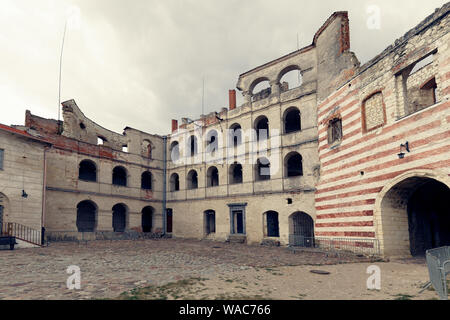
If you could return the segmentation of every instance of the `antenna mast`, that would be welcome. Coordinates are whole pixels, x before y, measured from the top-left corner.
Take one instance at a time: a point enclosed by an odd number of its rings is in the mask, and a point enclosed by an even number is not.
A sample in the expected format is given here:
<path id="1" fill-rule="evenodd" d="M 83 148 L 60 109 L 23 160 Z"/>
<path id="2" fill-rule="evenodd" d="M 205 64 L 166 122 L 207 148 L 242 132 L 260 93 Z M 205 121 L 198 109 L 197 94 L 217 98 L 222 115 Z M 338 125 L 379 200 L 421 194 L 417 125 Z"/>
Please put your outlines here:
<path id="1" fill-rule="evenodd" d="M 60 122 L 60 118 L 61 98 L 61 89 L 62 69 L 63 55 L 65 39 L 67 26 L 67 20 L 66 20 L 64 28 L 62 43 L 61 50 L 59 68 L 59 78 L 58 105 L 58 133 L 61 133 Z"/>

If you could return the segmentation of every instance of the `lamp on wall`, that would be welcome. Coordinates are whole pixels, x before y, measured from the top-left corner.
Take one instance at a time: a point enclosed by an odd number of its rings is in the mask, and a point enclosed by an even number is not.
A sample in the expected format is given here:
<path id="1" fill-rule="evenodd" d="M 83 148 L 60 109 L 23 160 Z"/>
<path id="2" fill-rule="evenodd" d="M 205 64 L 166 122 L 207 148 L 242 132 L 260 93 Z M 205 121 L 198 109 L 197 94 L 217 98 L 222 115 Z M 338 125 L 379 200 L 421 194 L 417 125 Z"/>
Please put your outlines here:
<path id="1" fill-rule="evenodd" d="M 22 196 L 23 198 L 27 198 L 28 196 L 28 194 L 24 191 L 26 190 L 22 190 Z"/>
<path id="2" fill-rule="evenodd" d="M 410 152 L 409 143 L 407 140 L 405 144 L 401 144 L 400 147 L 400 153 L 398 155 L 399 159 L 404 159 L 405 155 L 405 152 L 404 154 L 403 149 L 407 152 L 409 153 Z"/>

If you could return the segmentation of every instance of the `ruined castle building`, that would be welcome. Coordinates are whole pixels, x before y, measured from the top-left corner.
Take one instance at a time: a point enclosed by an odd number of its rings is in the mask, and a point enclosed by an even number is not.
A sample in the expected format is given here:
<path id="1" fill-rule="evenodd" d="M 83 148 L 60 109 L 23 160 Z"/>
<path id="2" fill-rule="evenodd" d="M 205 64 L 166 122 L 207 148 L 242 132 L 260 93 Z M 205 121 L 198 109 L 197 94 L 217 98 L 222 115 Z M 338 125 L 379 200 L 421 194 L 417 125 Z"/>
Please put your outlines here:
<path id="1" fill-rule="evenodd" d="M 126 127 L 123 134 L 114 133 L 102 127 L 85 117 L 73 100 L 63 103 L 63 115 L 64 121 L 59 123 L 54 120 L 43 119 L 27 112 L 25 125 L 30 133 L 43 137 L 54 145 L 47 153 L 47 169 L 45 226 L 47 235 L 52 239 L 69 238 L 97 238 L 107 237 L 112 233 L 131 231 L 146 232 L 160 232 L 162 227 L 163 169 L 163 138 Z"/>
<path id="2" fill-rule="evenodd" d="M 112 132 L 87 119 L 73 100 L 63 103 L 63 121 L 44 119 L 27 112 L 25 127 L 0 127 L 0 206 L 3 220 L 19 222 L 37 229 L 43 224 L 50 239 L 72 238 L 101 239 L 134 232 L 171 234 L 175 237 L 239 242 L 307 246 L 327 244 L 352 250 L 363 248 L 389 256 L 423 254 L 426 249 L 450 244 L 450 105 L 449 2 L 362 67 L 350 49 L 349 22 L 346 12 L 335 12 L 314 35 L 312 44 L 239 75 L 237 86 L 246 100 L 240 107 L 236 103 L 236 90 L 229 90 L 229 107 L 196 119 L 172 120 L 170 134 L 164 137 L 146 133 L 127 127 L 122 134 Z M 23 188 L 28 194 L 28 199 L 20 198 Z"/>
<path id="3" fill-rule="evenodd" d="M 450 4 L 446 4 L 380 54 L 359 68 L 341 72 L 338 77 L 347 77 L 347 80 L 326 96 L 319 97 L 317 110 L 319 139 L 320 177 L 315 194 L 316 220 L 314 233 L 318 237 L 340 237 L 350 239 L 378 239 L 385 255 L 411 255 L 423 254 L 426 249 L 450 244 L 450 101 L 450 55 L 449 14 Z M 364 245 L 364 242 L 355 241 L 355 245 Z"/>
<path id="4" fill-rule="evenodd" d="M 346 12 L 337 12 L 330 17 L 316 34 L 311 45 L 246 72 L 239 77 L 237 88 L 243 92 L 245 103 L 236 108 L 235 91 L 230 91 L 230 108 L 204 116 L 194 122 L 184 118 L 182 124 L 168 137 L 167 190 L 167 207 L 173 216 L 173 235 L 179 237 L 203 238 L 258 243 L 276 243 L 287 244 L 291 241 L 312 241 L 316 216 L 314 193 L 319 174 L 317 103 L 333 91 L 342 72 L 347 70 L 352 71 L 359 62 L 349 50 L 348 18 Z M 284 81 L 289 73 L 300 74 L 301 84 L 295 86 Z M 264 81 L 267 87 L 262 90 L 258 89 Z"/>

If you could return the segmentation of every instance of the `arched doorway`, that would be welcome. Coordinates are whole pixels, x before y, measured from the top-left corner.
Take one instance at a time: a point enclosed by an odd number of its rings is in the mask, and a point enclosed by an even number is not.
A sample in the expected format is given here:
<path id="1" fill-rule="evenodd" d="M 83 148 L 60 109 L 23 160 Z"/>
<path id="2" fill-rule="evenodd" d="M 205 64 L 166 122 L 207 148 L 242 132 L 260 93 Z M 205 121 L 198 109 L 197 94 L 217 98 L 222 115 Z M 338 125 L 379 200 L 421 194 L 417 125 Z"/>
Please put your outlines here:
<path id="1" fill-rule="evenodd" d="M 77 219 L 76 223 L 78 232 L 94 232 L 95 230 L 96 224 L 97 206 L 90 200 L 80 202 L 77 206 Z"/>
<path id="2" fill-rule="evenodd" d="M 112 208 L 113 212 L 113 231 L 116 232 L 124 232 L 126 228 L 126 219 L 127 209 L 125 205 L 121 204 L 117 204 Z"/>
<path id="3" fill-rule="evenodd" d="M 295 212 L 290 216 L 289 221 L 289 244 L 292 246 L 309 247 L 313 246 L 314 242 L 314 222 L 312 218 L 307 214 L 303 212 Z"/>
<path id="4" fill-rule="evenodd" d="M 450 189 L 446 184 L 433 178 L 431 174 L 405 174 L 386 186 L 380 194 L 375 205 L 375 219 L 379 221 L 377 229 L 385 255 L 408 255 L 417 256 L 424 255 L 426 250 L 433 248 L 450 245 L 450 213 L 449 209 Z"/>
<path id="5" fill-rule="evenodd" d="M 216 232 L 216 222 L 215 211 L 213 210 L 208 210 L 204 212 L 204 217 L 205 235 L 207 236 Z"/>
<path id="6" fill-rule="evenodd" d="M 278 212 L 274 211 L 269 211 L 265 213 L 264 214 L 264 228 L 265 228 L 264 232 L 264 236 L 267 237 L 278 237 L 280 236 L 279 231 L 279 223 Z"/>
<path id="7" fill-rule="evenodd" d="M 142 218 L 141 222 L 142 226 L 142 230 L 144 233 L 148 233 L 152 232 L 153 218 L 153 214 L 154 210 L 152 207 L 148 206 L 148 207 L 143 208 L 142 213 Z"/>

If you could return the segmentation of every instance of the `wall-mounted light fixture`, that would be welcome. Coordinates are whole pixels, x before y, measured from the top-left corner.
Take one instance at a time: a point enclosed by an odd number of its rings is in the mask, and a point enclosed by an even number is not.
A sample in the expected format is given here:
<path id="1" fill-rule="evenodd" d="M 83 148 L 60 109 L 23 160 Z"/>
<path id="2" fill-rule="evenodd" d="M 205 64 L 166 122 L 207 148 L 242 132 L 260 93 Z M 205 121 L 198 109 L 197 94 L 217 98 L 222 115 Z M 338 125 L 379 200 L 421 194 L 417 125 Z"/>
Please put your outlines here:
<path id="1" fill-rule="evenodd" d="M 26 190 L 22 190 L 22 196 L 23 198 L 27 198 L 28 196 L 28 194 L 24 191 Z"/>
<path id="2" fill-rule="evenodd" d="M 401 144 L 400 147 L 400 153 L 398 155 L 399 159 L 404 159 L 405 155 L 406 154 L 402 151 L 404 150 L 409 153 L 410 151 L 409 144 L 408 140 L 405 144 Z"/>

